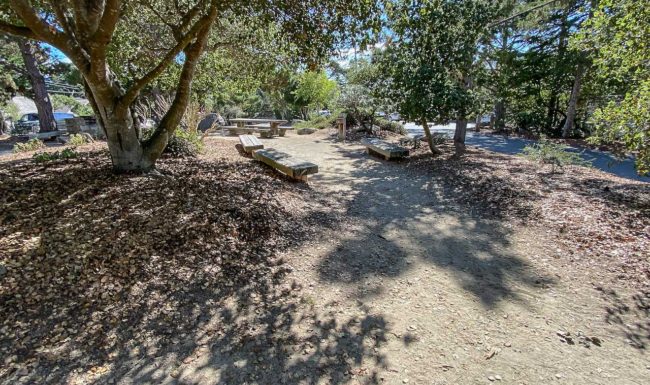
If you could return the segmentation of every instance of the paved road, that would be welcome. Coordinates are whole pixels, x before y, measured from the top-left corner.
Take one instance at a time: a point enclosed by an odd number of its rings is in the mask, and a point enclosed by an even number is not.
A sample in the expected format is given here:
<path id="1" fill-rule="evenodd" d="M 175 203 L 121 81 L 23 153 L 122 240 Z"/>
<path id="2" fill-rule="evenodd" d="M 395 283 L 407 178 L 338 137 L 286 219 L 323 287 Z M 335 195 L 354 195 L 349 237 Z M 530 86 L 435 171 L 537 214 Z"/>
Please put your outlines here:
<path id="1" fill-rule="evenodd" d="M 610 153 L 595 150 L 571 148 L 572 151 L 581 152 L 583 158 L 589 161 L 596 168 L 623 178 L 646 182 L 650 183 L 650 177 L 641 177 L 635 171 L 633 158 L 628 158 L 623 160 L 619 160 Z M 534 143 L 534 141 L 514 137 L 508 138 L 502 136 L 488 135 L 467 131 L 466 144 L 487 149 L 492 151 L 514 155 L 520 153 L 526 145 Z M 455 123 L 443 126 L 433 126 L 432 131 L 446 134 L 452 138 L 455 128 Z M 412 123 L 407 123 L 405 126 L 406 130 L 409 135 L 423 134 L 423 128 Z M 473 124 L 469 124 L 468 128 L 473 128 Z"/>

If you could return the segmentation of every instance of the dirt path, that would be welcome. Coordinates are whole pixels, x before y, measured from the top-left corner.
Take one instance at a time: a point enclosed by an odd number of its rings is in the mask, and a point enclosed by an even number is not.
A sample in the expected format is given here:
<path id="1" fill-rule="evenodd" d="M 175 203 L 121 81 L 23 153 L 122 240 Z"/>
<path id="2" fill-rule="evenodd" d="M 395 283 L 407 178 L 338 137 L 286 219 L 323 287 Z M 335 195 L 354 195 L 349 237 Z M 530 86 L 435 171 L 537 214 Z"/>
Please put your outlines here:
<path id="1" fill-rule="evenodd" d="M 236 153 L 237 138 L 210 138 L 203 159 L 161 160 L 162 176 L 118 178 L 109 173 L 101 142 L 89 146 L 92 151 L 77 160 L 34 167 L 29 153 L 13 155 L 4 165 L 8 214 L 2 218 L 9 226 L 0 241 L 18 262 L 0 259 L 0 283 L 4 284 L 0 333 L 0 384 L 161 384 L 165 385 L 272 384 L 645 384 L 650 376 L 650 300 L 634 294 L 612 269 L 586 254 L 574 255 L 556 238 L 558 230 L 496 217 L 488 217 L 452 198 L 459 188 L 472 192 L 477 184 L 444 183 L 448 175 L 421 168 L 455 164 L 413 156 L 409 162 L 387 162 L 368 156 L 359 144 L 337 143 L 324 132 L 264 140 L 265 145 L 317 162 L 321 171 L 307 183 L 287 183 L 269 168 Z M 510 166 L 498 169 L 468 161 L 463 168 L 490 177 L 515 169 Z M 576 189 L 575 185 L 555 184 L 553 190 Z M 128 242 L 113 242 L 114 237 L 129 234 Z M 165 218 L 147 214 L 165 208 Z M 607 182 L 606 188 L 617 192 L 616 182 Z"/>
<path id="2" fill-rule="evenodd" d="M 514 228 L 507 223 L 467 216 L 449 202 L 442 189 L 425 176 L 406 172 L 402 165 L 368 157 L 359 145 L 334 143 L 322 132 L 316 137 L 296 137 L 273 140 L 272 146 L 314 161 L 320 165 L 320 173 L 309 182 L 316 194 L 328 196 L 333 207 L 345 214 L 345 226 L 328 230 L 288 256 L 295 269 L 293 276 L 305 289 L 304 296 L 320 314 L 335 316 L 342 324 L 353 318 L 382 320 L 385 341 L 376 341 L 371 355 L 359 359 L 356 366 L 360 374 L 352 381 L 365 382 L 374 372 L 378 380 L 388 384 L 446 384 L 491 382 L 537 384 L 543 383 L 642 384 L 650 377 L 650 362 L 642 350 L 633 348 L 620 329 L 605 322 L 604 301 L 594 282 L 578 280 L 553 261 L 556 248 L 553 241 L 538 229 Z M 557 333 L 570 332 L 567 340 Z"/>

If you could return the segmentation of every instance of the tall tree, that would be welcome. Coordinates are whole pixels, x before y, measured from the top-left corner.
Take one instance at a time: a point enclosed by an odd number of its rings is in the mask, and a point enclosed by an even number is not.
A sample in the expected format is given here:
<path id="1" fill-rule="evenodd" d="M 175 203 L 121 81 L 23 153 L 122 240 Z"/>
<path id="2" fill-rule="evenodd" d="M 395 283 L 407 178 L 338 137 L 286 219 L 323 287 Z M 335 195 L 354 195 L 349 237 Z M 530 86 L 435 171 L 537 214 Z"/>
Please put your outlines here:
<path id="1" fill-rule="evenodd" d="M 44 71 L 49 75 L 58 71 L 51 64 L 51 58 L 47 50 L 35 43 L 23 38 L 11 37 L 0 37 L 0 67 L 4 69 L 6 74 L 11 77 L 14 83 L 28 96 L 33 98 L 39 115 L 40 127 L 41 132 L 51 131 L 55 129 L 55 123 L 53 114 L 51 101 L 48 94 L 45 83 Z"/>
<path id="2" fill-rule="evenodd" d="M 592 119 L 596 129 L 592 139 L 596 142 L 623 142 L 626 150 L 636 153 L 636 161 L 637 171 L 641 174 L 650 174 L 650 14 L 650 2 L 643 0 L 600 0 L 598 6 L 579 37 L 579 41 L 583 48 L 592 54 L 593 66 L 596 73 L 598 82 L 610 85 L 616 92 L 607 96 L 600 101 Z"/>
<path id="3" fill-rule="evenodd" d="M 182 1 L 160 0 L 144 0 L 136 2 L 117 0 L 94 1 L 88 0 L 52 0 L 48 1 L 6 0 L 0 3 L 0 31 L 45 42 L 61 50 L 79 70 L 84 78 L 87 95 L 106 134 L 113 167 L 117 171 L 151 171 L 180 121 L 190 99 L 193 77 L 213 26 L 229 18 L 236 19 L 238 15 L 255 15 L 260 23 L 276 23 L 281 31 L 301 47 L 300 54 L 311 58 L 322 58 L 342 39 L 371 27 L 378 31 L 377 7 L 374 1 L 369 0 L 352 3 L 340 0 L 315 1 L 258 0 L 254 1 L 187 0 Z M 133 106 L 141 91 L 162 74 L 174 63 L 182 63 L 172 105 L 161 120 L 152 136 L 144 142 L 139 135 L 138 120 L 133 111 Z M 127 70 L 129 76 L 121 81 L 116 74 L 115 65 L 110 60 L 110 54 L 124 50 L 148 50 L 150 55 L 141 55 L 144 62 L 137 68 Z M 130 47 L 119 43 L 138 42 Z"/>
<path id="4" fill-rule="evenodd" d="M 17 41 L 24 63 L 27 75 L 30 81 L 38 114 L 40 128 L 40 132 L 48 132 L 56 130 L 56 126 L 51 101 L 46 88 L 45 79 L 38 66 L 36 61 L 34 44 L 26 39 L 22 38 Z"/>
<path id="5" fill-rule="evenodd" d="M 471 112 L 473 104 L 472 86 L 479 44 L 487 30 L 488 22 L 494 17 L 496 10 L 492 2 L 480 0 L 463 1 L 441 0 L 421 0 L 411 1 L 403 0 L 394 4 L 389 15 L 394 33 L 394 37 L 380 57 L 387 78 L 386 91 L 397 104 L 399 110 L 403 117 L 421 124 L 426 134 L 430 148 L 433 153 L 437 153 L 427 122 L 446 122 L 452 119 L 456 119 L 456 130 L 453 138 L 458 153 L 464 149 L 467 118 Z"/>

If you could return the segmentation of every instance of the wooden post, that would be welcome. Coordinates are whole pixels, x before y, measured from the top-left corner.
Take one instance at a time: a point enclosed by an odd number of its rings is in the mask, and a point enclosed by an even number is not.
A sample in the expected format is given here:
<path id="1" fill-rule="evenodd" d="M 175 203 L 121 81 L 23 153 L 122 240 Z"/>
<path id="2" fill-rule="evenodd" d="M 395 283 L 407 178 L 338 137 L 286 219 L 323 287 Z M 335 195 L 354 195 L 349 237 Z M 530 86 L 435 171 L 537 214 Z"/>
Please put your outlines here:
<path id="1" fill-rule="evenodd" d="M 338 139 L 344 141 L 346 136 L 346 114 L 341 114 L 337 119 Z"/>

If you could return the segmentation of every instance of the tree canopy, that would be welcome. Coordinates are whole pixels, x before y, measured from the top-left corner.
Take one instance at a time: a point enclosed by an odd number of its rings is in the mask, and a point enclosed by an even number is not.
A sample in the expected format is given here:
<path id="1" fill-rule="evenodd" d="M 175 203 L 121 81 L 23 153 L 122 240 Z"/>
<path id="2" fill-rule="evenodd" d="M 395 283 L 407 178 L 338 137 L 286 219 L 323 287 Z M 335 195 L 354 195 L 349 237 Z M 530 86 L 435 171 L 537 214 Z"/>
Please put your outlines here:
<path id="1" fill-rule="evenodd" d="M 80 71 L 85 83 L 88 95 L 99 121 L 106 132 L 113 165 L 116 171 L 146 171 L 152 169 L 178 124 L 190 99 L 192 82 L 201 57 L 209 43 L 212 30 L 218 30 L 243 18 L 250 20 L 254 25 L 274 25 L 284 38 L 292 43 L 296 53 L 306 63 L 316 63 L 328 57 L 334 47 L 354 35 L 361 42 L 379 29 L 378 6 L 374 1 L 359 1 L 352 3 L 338 0 L 320 1 L 246 1 L 224 2 L 216 0 L 193 0 L 181 1 L 149 0 L 134 2 L 111 0 L 101 2 L 77 0 L 49 1 L 12 0 L 0 2 L 0 31 L 48 43 L 62 51 Z M 173 103 L 150 138 L 143 140 L 132 107 L 142 91 L 175 64 L 180 65 Z M 222 43 L 235 49 L 248 42 L 240 38 Z"/>

